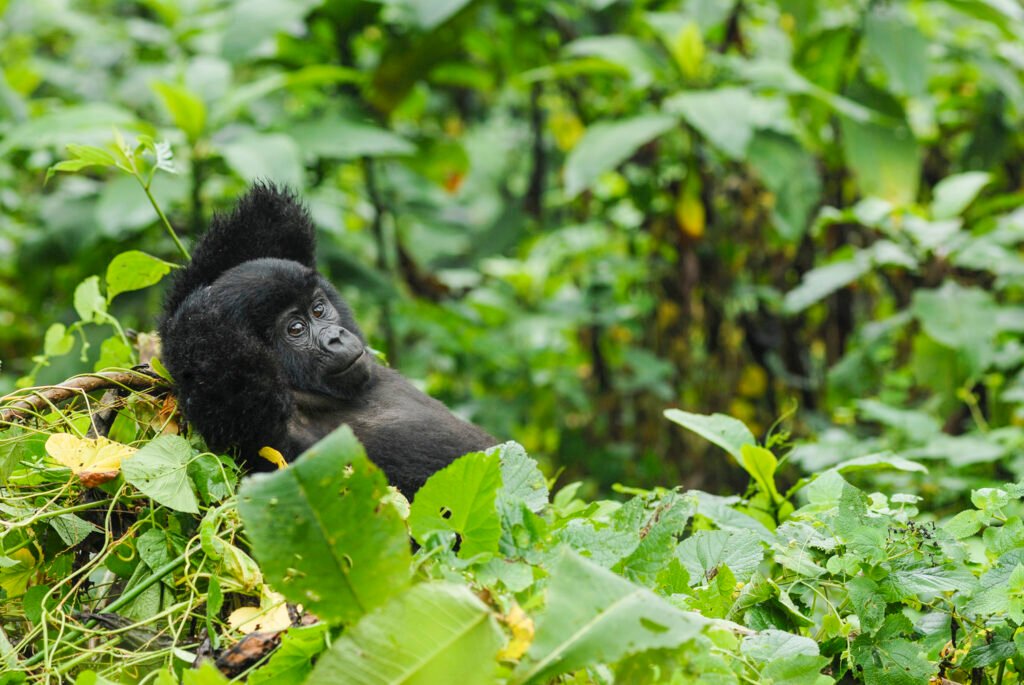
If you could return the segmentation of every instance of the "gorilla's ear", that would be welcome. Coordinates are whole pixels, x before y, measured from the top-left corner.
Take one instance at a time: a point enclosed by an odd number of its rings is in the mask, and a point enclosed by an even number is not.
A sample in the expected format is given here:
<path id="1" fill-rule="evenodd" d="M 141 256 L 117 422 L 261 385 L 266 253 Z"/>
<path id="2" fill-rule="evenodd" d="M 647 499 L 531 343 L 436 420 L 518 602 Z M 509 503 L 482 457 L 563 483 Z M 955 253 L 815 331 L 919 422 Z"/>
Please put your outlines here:
<path id="1" fill-rule="evenodd" d="M 173 313 L 191 292 L 216 280 L 221 274 L 235 266 L 251 260 L 268 257 L 295 261 L 312 268 L 316 266 L 315 229 L 307 209 L 291 191 L 268 182 L 256 182 L 238 202 L 230 214 L 215 214 L 209 230 L 199 241 L 194 250 L 191 262 L 174 279 L 166 298 L 165 312 Z"/>
<path id="2" fill-rule="evenodd" d="M 190 295 L 174 314 L 161 324 L 162 360 L 175 380 L 180 408 L 188 421 L 203 435 L 211 449 L 222 450 L 230 446 L 239 446 L 243 457 L 250 458 L 262 447 L 270 446 L 283 451 L 288 419 L 292 412 L 292 399 L 272 350 L 246 328 L 235 327 L 212 299 L 210 288 L 203 288 Z"/>

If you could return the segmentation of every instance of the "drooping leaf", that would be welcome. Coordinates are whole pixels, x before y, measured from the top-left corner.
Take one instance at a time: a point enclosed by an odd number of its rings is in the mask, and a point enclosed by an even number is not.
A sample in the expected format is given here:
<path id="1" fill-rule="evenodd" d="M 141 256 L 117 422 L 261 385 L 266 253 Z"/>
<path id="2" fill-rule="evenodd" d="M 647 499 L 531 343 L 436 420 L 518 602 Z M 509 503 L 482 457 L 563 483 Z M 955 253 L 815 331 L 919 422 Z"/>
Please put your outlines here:
<path id="1" fill-rule="evenodd" d="M 99 322 L 102 314 L 106 313 L 106 300 L 100 292 L 98 276 L 91 276 L 82 281 L 76 288 L 74 295 L 74 306 L 81 320 L 88 322 Z"/>
<path id="2" fill-rule="evenodd" d="M 566 161 L 564 172 L 565 193 L 572 198 L 589 187 L 603 173 L 614 169 L 636 152 L 638 148 L 664 133 L 676 125 L 676 118 L 667 115 L 651 114 L 623 120 L 598 122 L 588 127 L 583 137 L 571 151 Z"/>
<path id="3" fill-rule="evenodd" d="M 403 523 L 394 507 L 380 505 L 387 492 L 386 478 L 368 458 L 349 427 L 343 425 L 312 447 L 286 469 L 250 477 L 240 486 L 238 508 L 263 572 L 277 590 L 293 602 L 302 604 L 329 623 L 352 623 L 405 588 L 409 581 L 409 546 Z"/>
<path id="4" fill-rule="evenodd" d="M 703 415 L 691 413 L 676 409 L 669 409 L 664 411 L 664 416 L 670 420 L 694 432 L 729 452 L 738 461 L 742 460 L 741 450 L 744 445 L 756 445 L 756 440 L 745 424 L 735 418 L 722 414 Z"/>
<path id="5" fill-rule="evenodd" d="M 312 158 L 356 159 L 365 156 L 373 157 L 388 156 L 407 156 L 416 152 L 416 146 L 397 134 L 371 124 L 338 118 L 325 118 L 298 125 L 291 130 L 292 135 L 305 155 Z"/>
<path id="6" fill-rule="evenodd" d="M 928 41 L 912 22 L 911 18 L 898 6 L 875 6 L 867 14 L 865 25 L 865 40 L 868 54 L 880 62 L 887 77 L 889 88 L 893 93 L 914 97 L 922 95 L 927 89 Z"/>
<path id="7" fill-rule="evenodd" d="M 933 198 L 931 206 L 931 211 L 933 219 L 947 219 L 959 216 L 991 180 L 991 173 L 974 171 L 957 174 L 943 178 L 933 189 Z"/>
<path id="8" fill-rule="evenodd" d="M 46 442 L 46 452 L 60 464 L 69 468 L 81 481 L 85 487 L 94 487 L 115 478 L 120 470 L 122 460 L 132 456 L 137 452 L 136 448 L 115 442 L 103 437 L 93 438 L 83 438 L 67 433 L 56 433 L 49 436 Z"/>
<path id="9" fill-rule="evenodd" d="M 512 683 L 543 683 L 557 675 L 600 663 L 613 663 L 627 656 L 652 649 L 676 647 L 696 638 L 706 621 L 700 616 L 683 612 L 641 586 L 634 584 L 566 550 L 552 567 L 546 608 L 538 618 L 534 642 L 513 674 Z"/>
<path id="10" fill-rule="evenodd" d="M 185 133 L 189 141 L 194 143 L 203 133 L 206 121 L 206 107 L 200 97 L 191 91 L 185 86 L 178 84 L 158 82 L 152 85 L 153 90 L 159 95 L 164 106 L 169 112 L 175 125 Z"/>
<path id="11" fill-rule="evenodd" d="M 495 656 L 504 639 L 491 612 L 467 587 L 445 583 L 423 583 L 403 592 L 347 630 L 318 661 L 308 681 L 322 685 L 433 685 L 437 683 L 469 683 L 484 685 L 495 682 Z"/>
<path id="12" fill-rule="evenodd" d="M 665 111 L 681 114 L 687 122 L 695 128 L 713 144 L 733 159 L 742 159 L 753 136 L 755 123 L 754 114 L 757 108 L 754 97 L 748 89 L 731 87 L 714 90 L 685 92 L 672 96 L 662 105 Z"/>
<path id="13" fill-rule="evenodd" d="M 107 299 L 109 303 L 119 293 L 145 288 L 157 283 L 172 269 L 172 264 L 153 256 L 137 250 L 132 250 L 118 254 L 113 258 L 108 266 L 106 274 L 107 290 Z"/>

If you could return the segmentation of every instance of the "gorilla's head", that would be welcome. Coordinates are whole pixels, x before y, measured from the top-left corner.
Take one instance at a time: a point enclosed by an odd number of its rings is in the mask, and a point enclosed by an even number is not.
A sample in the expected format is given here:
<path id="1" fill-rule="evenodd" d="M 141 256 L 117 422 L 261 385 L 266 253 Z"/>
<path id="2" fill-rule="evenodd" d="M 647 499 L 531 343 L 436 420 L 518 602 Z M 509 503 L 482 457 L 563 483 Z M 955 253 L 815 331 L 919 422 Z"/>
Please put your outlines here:
<path id="1" fill-rule="evenodd" d="M 220 339 L 213 341 L 220 351 L 227 346 L 237 349 L 262 348 L 261 358 L 267 366 L 264 371 L 280 381 L 280 390 L 287 389 L 345 400 L 356 396 L 372 378 L 375 361 L 347 303 L 321 275 L 311 268 L 290 260 L 274 258 L 260 258 L 243 263 L 227 270 L 212 283 L 192 293 L 180 308 L 178 316 L 188 316 L 191 329 L 205 320 L 221 332 Z"/>

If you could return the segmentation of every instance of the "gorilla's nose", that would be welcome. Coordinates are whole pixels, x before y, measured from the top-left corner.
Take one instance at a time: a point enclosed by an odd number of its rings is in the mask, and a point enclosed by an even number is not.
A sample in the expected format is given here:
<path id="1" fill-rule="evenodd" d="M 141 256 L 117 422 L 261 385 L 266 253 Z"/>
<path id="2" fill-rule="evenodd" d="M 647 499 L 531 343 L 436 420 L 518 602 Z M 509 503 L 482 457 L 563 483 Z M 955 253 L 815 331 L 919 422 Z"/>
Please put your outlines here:
<path id="1" fill-rule="evenodd" d="M 359 341 L 356 337 L 345 329 L 339 326 L 330 326 L 325 330 L 321 339 L 323 345 L 328 351 L 336 353 L 341 352 L 354 347 L 354 343 Z"/>

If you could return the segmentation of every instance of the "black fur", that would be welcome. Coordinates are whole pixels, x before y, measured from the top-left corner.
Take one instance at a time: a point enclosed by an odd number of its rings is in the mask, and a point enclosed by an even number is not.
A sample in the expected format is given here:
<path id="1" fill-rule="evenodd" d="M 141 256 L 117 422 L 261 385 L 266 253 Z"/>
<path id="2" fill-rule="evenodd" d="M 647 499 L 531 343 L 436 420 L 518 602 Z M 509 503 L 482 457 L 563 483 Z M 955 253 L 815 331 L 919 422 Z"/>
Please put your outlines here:
<path id="1" fill-rule="evenodd" d="M 270 464 L 256 455 L 263 446 L 274 447 L 290 461 L 341 423 L 348 423 L 392 483 L 410 498 L 433 472 L 465 453 L 490 447 L 498 441 L 481 429 L 454 416 L 444 405 L 419 391 L 398 373 L 377 363 L 346 302 L 315 269 L 315 233 L 308 213 L 292 194 L 268 184 L 256 184 L 230 214 L 215 217 L 210 229 L 197 245 L 191 263 L 176 276 L 167 296 L 160 332 L 163 340 L 163 361 L 175 379 L 181 411 L 216 451 L 237 446 L 243 458 L 258 469 Z"/>

